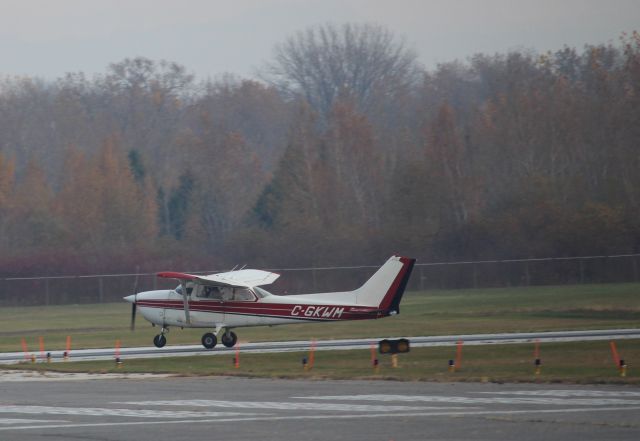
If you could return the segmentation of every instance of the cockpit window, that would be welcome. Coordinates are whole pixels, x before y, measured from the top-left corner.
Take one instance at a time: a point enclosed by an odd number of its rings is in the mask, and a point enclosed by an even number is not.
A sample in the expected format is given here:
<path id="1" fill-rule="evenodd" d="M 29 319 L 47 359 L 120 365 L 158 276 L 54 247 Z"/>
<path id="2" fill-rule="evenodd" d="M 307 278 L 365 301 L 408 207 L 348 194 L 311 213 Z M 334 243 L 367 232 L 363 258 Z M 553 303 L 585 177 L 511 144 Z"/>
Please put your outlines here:
<path id="1" fill-rule="evenodd" d="M 193 284 L 188 282 L 186 286 L 187 286 L 187 294 L 191 295 L 190 294 L 193 292 Z M 181 295 L 183 294 L 182 287 L 182 285 L 179 285 L 173 290 L 177 293 Z"/>
<path id="2" fill-rule="evenodd" d="M 199 292 L 197 296 L 199 297 L 212 299 L 217 300 L 223 300 L 223 294 L 220 287 L 214 286 L 203 286 Z"/>
<path id="3" fill-rule="evenodd" d="M 272 295 L 271 293 L 259 287 L 254 287 L 253 289 L 256 294 L 259 298 L 263 298 Z"/>
<path id="4" fill-rule="evenodd" d="M 254 301 L 255 297 L 253 293 L 247 288 L 234 288 L 233 291 L 233 300 L 238 301 Z"/>

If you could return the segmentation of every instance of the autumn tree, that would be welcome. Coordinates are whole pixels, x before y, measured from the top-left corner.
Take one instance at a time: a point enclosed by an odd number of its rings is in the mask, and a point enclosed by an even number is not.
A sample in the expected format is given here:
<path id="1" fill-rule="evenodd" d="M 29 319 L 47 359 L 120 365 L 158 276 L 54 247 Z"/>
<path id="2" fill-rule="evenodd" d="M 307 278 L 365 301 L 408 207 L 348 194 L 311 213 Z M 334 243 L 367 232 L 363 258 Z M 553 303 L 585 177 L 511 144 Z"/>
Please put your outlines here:
<path id="1" fill-rule="evenodd" d="M 14 187 L 15 171 L 14 162 L 6 159 L 0 152 L 0 248 L 4 253 L 8 253 L 10 244 L 9 241 L 8 228 L 9 224 L 8 219 L 12 208 Z"/>
<path id="2" fill-rule="evenodd" d="M 209 243 L 218 245 L 224 241 L 230 232 L 237 228 L 256 199 L 263 184 L 264 175 L 256 154 L 249 149 L 242 136 L 238 133 L 213 130 L 211 121 L 205 119 L 199 135 L 192 134 L 182 137 L 180 142 L 185 152 L 189 152 L 185 167 L 194 178 L 193 189 L 193 209 L 187 216 L 196 223 L 192 225 L 190 233 L 196 236 L 204 235 Z"/>
<path id="3" fill-rule="evenodd" d="M 108 124 L 109 131 L 105 137 L 117 132 L 125 149 L 137 149 L 149 159 L 150 165 L 169 176 L 176 171 L 174 166 L 158 159 L 177 155 L 175 139 L 180 127 L 194 87 L 194 76 L 188 73 L 185 67 L 173 62 L 163 60 L 157 61 L 142 57 L 137 57 L 110 64 L 106 75 L 100 78 L 95 86 L 100 96 L 104 112 L 104 124 Z"/>
<path id="4" fill-rule="evenodd" d="M 214 125 L 213 129 L 239 134 L 252 152 L 256 153 L 265 170 L 272 171 L 282 153 L 291 121 L 293 105 L 282 99 L 277 89 L 259 82 L 229 76 L 225 76 L 214 81 L 207 81 L 203 86 L 203 93 L 187 111 L 187 123 L 190 130 L 200 130 L 204 120 Z"/>
<path id="5" fill-rule="evenodd" d="M 255 204 L 251 214 L 253 218 L 249 221 L 270 232 L 281 231 L 300 225 L 310 227 L 321 220 L 321 210 L 319 200 L 322 191 L 320 187 L 322 183 L 319 162 L 320 143 L 318 134 L 315 128 L 315 118 L 308 106 L 300 103 L 300 110 L 290 130 L 285 151 L 274 171 L 272 180 L 265 186 Z"/>
<path id="6" fill-rule="evenodd" d="M 37 252 L 58 244 L 58 233 L 59 225 L 56 219 L 51 215 L 54 193 L 47 180 L 46 173 L 36 159 L 32 158 L 28 163 L 15 189 L 12 206 L 9 215 L 8 238 L 14 251 L 21 253 L 28 252 Z"/>
<path id="7" fill-rule="evenodd" d="M 405 89 L 417 81 L 419 75 L 416 54 L 406 47 L 405 43 L 391 32 L 380 25 L 368 24 L 347 24 L 340 26 L 329 24 L 313 27 L 297 32 L 275 48 L 274 60 L 267 66 L 264 75 L 268 80 L 286 94 L 303 96 L 315 110 L 323 116 L 328 116 L 338 98 L 353 100 L 359 112 L 370 110 L 375 98 L 381 96 L 394 97 L 397 91 Z"/>
<path id="8" fill-rule="evenodd" d="M 120 150 L 116 139 L 112 138 L 105 141 L 102 148 L 94 158 L 86 158 L 85 155 L 75 150 L 69 150 L 66 167 L 66 177 L 57 199 L 58 212 L 64 221 L 68 243 L 72 243 L 80 249 L 105 252 L 115 251 L 152 244 L 157 235 L 157 209 L 155 203 L 155 195 L 147 188 L 136 181 L 124 154 Z"/>
<path id="9" fill-rule="evenodd" d="M 351 101 L 338 101 L 334 106 L 323 141 L 321 157 L 328 174 L 332 188 L 333 204 L 335 208 L 333 215 L 337 220 L 336 225 L 343 227 L 356 227 L 360 230 L 375 229 L 380 227 L 380 214 L 377 210 L 382 199 L 381 170 L 381 160 L 374 147 L 373 129 L 366 116 L 357 112 Z"/>

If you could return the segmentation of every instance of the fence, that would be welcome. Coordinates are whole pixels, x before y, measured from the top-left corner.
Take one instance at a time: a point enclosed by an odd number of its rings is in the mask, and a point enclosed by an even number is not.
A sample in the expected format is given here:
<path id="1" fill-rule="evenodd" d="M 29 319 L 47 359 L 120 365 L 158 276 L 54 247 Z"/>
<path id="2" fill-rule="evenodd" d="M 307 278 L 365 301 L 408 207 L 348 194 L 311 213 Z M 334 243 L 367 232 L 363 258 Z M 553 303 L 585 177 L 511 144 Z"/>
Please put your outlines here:
<path id="1" fill-rule="evenodd" d="M 417 263 L 408 285 L 409 290 L 449 289 L 566 284 L 639 282 L 640 253 L 626 255 L 473 261 Z M 114 274 L 46 277 L 0 278 L 0 306 L 18 306 L 118 302 L 125 296 L 146 290 L 172 288 L 176 285 L 175 281 L 156 278 L 155 273 Z M 372 275 L 379 266 L 355 266 L 349 267 L 301 268 L 269 269 L 282 275 L 270 288 L 273 293 L 284 294 L 350 290 L 359 286 Z"/>

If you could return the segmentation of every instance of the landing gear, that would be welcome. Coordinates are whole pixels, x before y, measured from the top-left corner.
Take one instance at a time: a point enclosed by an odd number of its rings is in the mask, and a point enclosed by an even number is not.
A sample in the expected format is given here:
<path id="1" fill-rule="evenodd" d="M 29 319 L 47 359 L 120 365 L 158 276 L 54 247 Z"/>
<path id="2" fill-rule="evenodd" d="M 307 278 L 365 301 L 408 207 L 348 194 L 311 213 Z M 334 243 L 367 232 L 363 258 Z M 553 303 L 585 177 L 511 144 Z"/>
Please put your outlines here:
<path id="1" fill-rule="evenodd" d="M 164 334 L 169 331 L 169 329 L 164 327 L 163 327 L 160 334 L 155 336 L 153 340 L 154 345 L 159 348 L 160 348 L 164 347 L 167 341 L 167 340 Z"/>
<path id="2" fill-rule="evenodd" d="M 154 337 L 153 342 L 156 347 L 161 348 L 165 346 L 167 340 L 165 336 L 163 334 L 159 334 Z"/>
<path id="3" fill-rule="evenodd" d="M 217 338 L 215 334 L 211 333 L 205 333 L 202 337 L 202 345 L 207 349 L 212 349 L 216 346 L 217 342 Z"/>
<path id="4" fill-rule="evenodd" d="M 233 332 L 229 330 L 228 330 L 222 335 L 221 340 L 224 346 L 230 348 L 234 346 L 236 344 L 237 340 L 237 335 Z"/>

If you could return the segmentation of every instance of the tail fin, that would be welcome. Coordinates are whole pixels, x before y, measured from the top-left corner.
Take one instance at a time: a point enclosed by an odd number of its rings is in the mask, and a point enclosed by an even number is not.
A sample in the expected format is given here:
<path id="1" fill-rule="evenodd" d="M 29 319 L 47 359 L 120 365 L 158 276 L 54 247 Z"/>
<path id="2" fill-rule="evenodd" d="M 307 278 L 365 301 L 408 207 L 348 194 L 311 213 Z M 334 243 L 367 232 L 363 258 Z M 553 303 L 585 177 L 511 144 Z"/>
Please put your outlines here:
<path id="1" fill-rule="evenodd" d="M 386 315 L 391 315 L 399 313 L 399 305 L 416 260 L 412 258 L 397 256 L 392 256 L 366 283 L 355 291 L 356 297 L 356 303 L 365 306 L 376 306 Z"/>

